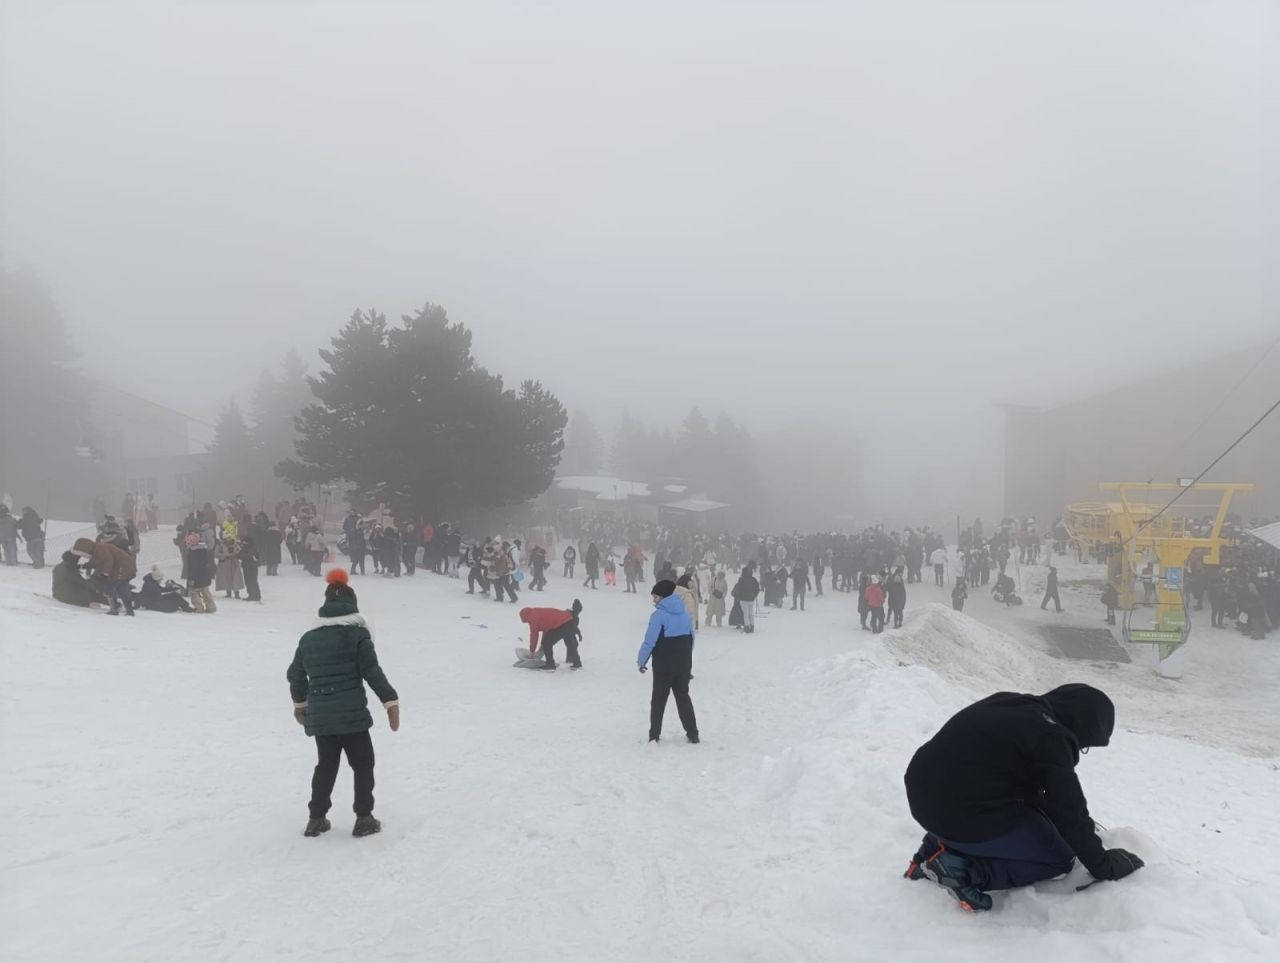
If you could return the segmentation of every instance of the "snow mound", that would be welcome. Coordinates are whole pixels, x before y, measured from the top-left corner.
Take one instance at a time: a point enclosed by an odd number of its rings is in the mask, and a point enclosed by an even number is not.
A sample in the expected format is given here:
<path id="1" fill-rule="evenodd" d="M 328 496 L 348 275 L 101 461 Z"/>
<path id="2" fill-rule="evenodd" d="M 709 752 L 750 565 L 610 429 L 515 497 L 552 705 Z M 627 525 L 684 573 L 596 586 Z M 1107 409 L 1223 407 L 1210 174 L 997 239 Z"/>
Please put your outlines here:
<path id="1" fill-rule="evenodd" d="M 905 619 L 903 627 L 884 634 L 885 645 L 892 652 L 912 663 L 928 667 L 944 678 L 976 690 L 1043 691 L 1056 685 L 1062 669 L 1052 658 L 1006 634 L 940 604 L 932 603 L 912 611 Z"/>

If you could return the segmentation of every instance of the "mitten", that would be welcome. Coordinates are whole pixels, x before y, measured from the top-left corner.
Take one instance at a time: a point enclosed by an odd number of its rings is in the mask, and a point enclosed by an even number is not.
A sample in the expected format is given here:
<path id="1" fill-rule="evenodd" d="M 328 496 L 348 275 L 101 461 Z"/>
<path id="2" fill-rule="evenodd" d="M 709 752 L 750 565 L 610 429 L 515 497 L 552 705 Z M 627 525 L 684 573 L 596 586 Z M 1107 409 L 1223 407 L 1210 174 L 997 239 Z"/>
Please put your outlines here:
<path id="1" fill-rule="evenodd" d="M 307 710 L 307 703 L 294 703 L 294 719 L 301 725 L 305 725 Z"/>
<path id="2" fill-rule="evenodd" d="M 398 731 L 400 723 L 399 707 L 398 700 L 384 704 L 388 715 L 390 729 L 393 732 Z"/>

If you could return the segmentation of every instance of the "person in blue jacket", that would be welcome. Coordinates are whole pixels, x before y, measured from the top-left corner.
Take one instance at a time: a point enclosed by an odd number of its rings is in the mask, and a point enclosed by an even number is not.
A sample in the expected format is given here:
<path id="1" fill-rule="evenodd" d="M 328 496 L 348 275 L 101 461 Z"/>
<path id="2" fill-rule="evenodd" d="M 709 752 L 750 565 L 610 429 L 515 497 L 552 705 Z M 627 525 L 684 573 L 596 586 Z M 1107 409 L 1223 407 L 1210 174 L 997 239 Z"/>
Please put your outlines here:
<path id="1" fill-rule="evenodd" d="M 692 676 L 692 655 L 694 636 L 692 621 L 682 600 L 675 594 L 676 584 L 670 580 L 663 580 L 655 584 L 651 593 L 655 609 L 650 618 L 644 640 L 637 655 L 637 664 L 641 673 L 645 673 L 652 659 L 653 677 L 649 742 L 659 742 L 665 708 L 669 694 L 674 693 L 680 719 L 690 743 L 699 743 L 699 734 L 694 709 L 689 693 L 689 682 Z"/>

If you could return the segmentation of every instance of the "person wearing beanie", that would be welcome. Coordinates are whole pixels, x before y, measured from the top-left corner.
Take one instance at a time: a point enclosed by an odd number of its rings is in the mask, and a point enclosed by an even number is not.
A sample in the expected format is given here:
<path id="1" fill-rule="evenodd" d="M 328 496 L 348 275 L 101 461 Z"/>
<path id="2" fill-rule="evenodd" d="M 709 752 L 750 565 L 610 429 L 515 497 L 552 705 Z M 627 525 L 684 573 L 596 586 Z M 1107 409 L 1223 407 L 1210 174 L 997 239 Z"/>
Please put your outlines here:
<path id="1" fill-rule="evenodd" d="M 214 569 L 213 561 L 206 539 L 198 532 L 192 532 L 186 537 L 187 559 L 187 577 L 190 600 L 195 612 L 213 614 L 217 609 L 210 587 L 213 581 Z"/>
<path id="2" fill-rule="evenodd" d="M 89 607 L 104 600 L 80 572 L 80 557 L 71 551 L 63 552 L 61 562 L 52 569 L 52 595 L 59 602 L 80 607 Z"/>
<path id="3" fill-rule="evenodd" d="M 1119 880 L 1144 866 L 1141 858 L 1122 849 L 1106 849 L 1099 837 L 1075 770 L 1083 752 L 1107 745 L 1114 730 L 1115 708 L 1108 695 L 1090 685 L 1071 683 L 1041 695 L 999 692 L 961 710 L 915 753 L 905 773 L 905 787 L 911 813 L 927 834 L 908 868 L 906 878 L 934 880 L 971 911 L 991 908 L 990 891 L 1021 887 L 1068 873 L 1077 858 L 1096 880 Z"/>
<path id="4" fill-rule="evenodd" d="M 669 695 L 674 693 L 679 716 L 689 742 L 698 743 L 700 738 L 694 709 L 689 693 L 689 682 L 692 676 L 693 624 L 683 602 L 677 595 L 674 581 L 664 579 L 655 584 L 651 592 L 655 610 L 650 618 L 644 639 L 637 656 L 639 672 L 645 673 L 652 658 L 653 676 L 649 736 L 649 742 L 659 742 L 665 708 Z"/>
<path id="5" fill-rule="evenodd" d="M 580 669 L 582 665 L 577 648 L 582 636 L 578 620 L 584 606 L 576 598 L 570 610 L 534 607 L 523 608 L 519 614 L 520 620 L 528 626 L 530 635 L 529 650 L 531 659 L 538 652 L 541 635 L 541 648 L 544 656 L 546 669 L 552 670 L 556 668 L 553 651 L 556 642 L 564 640 L 566 647 L 566 658 L 572 669 Z"/>
<path id="6" fill-rule="evenodd" d="M 316 742 L 318 761 L 314 770 L 308 822 L 303 835 L 314 838 L 332 828 L 326 817 L 343 752 L 354 775 L 354 836 L 361 837 L 379 832 L 382 824 L 373 817 L 374 751 L 369 731 L 373 724 L 364 687 L 367 682 L 385 708 L 392 732 L 399 730 L 399 697 L 380 667 L 367 623 L 359 613 L 357 599 L 344 569 L 334 569 L 327 573 L 325 598 L 317 625 L 302 636 L 287 674 L 296 720 Z"/>

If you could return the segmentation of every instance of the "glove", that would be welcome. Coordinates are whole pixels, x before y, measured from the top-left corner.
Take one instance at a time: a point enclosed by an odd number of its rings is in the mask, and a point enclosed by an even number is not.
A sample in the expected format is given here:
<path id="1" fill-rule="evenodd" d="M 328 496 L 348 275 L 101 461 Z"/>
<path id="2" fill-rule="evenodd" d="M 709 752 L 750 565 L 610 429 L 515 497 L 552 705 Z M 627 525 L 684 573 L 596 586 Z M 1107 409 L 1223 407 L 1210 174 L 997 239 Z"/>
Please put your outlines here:
<path id="1" fill-rule="evenodd" d="M 643 665 L 642 665 L 638 667 L 641 674 L 645 674 L 647 671 L 647 666 Z"/>
<path id="2" fill-rule="evenodd" d="M 295 720 L 301 725 L 305 725 L 307 710 L 307 706 L 306 702 L 301 704 L 294 704 L 294 708 L 293 711 Z"/>
<path id="3" fill-rule="evenodd" d="M 386 709 L 388 716 L 390 728 L 392 732 L 398 731 L 400 723 L 399 708 L 398 702 L 388 703 Z"/>
<path id="4" fill-rule="evenodd" d="M 1117 848 L 1105 851 L 1104 856 L 1106 863 L 1104 874 L 1099 878 L 1111 880 L 1118 880 L 1128 876 L 1145 865 L 1143 860 L 1138 856 L 1123 849 Z"/>

